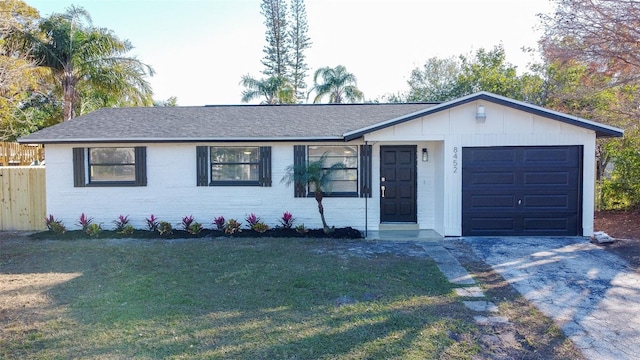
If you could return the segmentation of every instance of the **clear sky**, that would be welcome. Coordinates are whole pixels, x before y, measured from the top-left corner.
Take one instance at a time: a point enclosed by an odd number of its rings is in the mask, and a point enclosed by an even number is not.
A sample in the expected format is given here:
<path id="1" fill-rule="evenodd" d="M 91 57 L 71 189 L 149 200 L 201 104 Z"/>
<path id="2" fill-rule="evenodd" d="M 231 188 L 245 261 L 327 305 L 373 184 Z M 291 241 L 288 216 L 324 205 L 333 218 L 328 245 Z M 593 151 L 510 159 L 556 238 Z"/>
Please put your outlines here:
<path id="1" fill-rule="evenodd" d="M 312 46 L 305 52 L 310 70 L 307 82 L 310 88 L 312 74 L 318 67 L 343 65 L 357 77 L 359 86 L 368 101 L 383 95 L 407 90 L 407 80 L 412 69 L 421 66 L 431 57 L 443 58 L 471 53 L 481 48 L 489 50 L 501 43 L 505 48 L 507 60 L 523 72 L 534 58 L 522 52 L 522 47 L 536 47 L 540 35 L 538 13 L 549 13 L 553 9 L 549 0 L 305 0 Z M 135 47 L 131 54 L 153 67 L 157 74 L 150 79 L 157 101 L 177 96 L 179 105 L 240 104 L 242 88 L 239 83 L 244 73 L 261 78 L 265 32 L 264 19 L 260 12 L 260 0 L 40 0 L 24 0 L 40 11 L 41 16 L 63 11 L 72 4 L 85 8 L 92 16 L 94 25 L 111 29 L 122 39 L 129 39 Z"/>

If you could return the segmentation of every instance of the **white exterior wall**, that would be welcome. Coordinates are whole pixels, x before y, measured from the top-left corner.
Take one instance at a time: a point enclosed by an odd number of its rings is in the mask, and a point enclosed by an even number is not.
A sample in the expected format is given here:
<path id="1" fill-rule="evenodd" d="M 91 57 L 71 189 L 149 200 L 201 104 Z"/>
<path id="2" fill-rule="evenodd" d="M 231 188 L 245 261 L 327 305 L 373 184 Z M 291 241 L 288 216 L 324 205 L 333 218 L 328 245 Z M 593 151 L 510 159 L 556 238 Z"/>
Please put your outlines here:
<path id="1" fill-rule="evenodd" d="M 552 120 L 493 103 L 482 101 L 475 101 L 365 135 L 365 141 L 376 144 L 373 153 L 379 155 L 379 145 L 409 144 L 417 145 L 419 154 L 422 147 L 427 147 L 429 152 L 429 163 L 422 163 L 418 153 L 418 221 L 420 229 L 433 229 L 445 236 L 460 236 L 462 232 L 462 165 L 461 156 L 463 147 L 498 146 L 531 146 L 580 145 L 584 146 L 582 199 L 583 207 L 582 216 L 583 236 L 591 236 L 593 232 L 595 158 L 595 132 L 590 130 Z M 484 123 L 477 122 L 475 118 L 476 108 L 481 104 L 485 107 L 487 116 Z M 370 224 L 379 221 L 379 204 L 373 201 L 374 205 L 370 209 Z M 379 176 L 374 176 L 374 189 L 373 200 L 379 196 L 375 191 L 378 187 Z M 372 222 L 371 215 L 377 216 Z M 426 195 L 420 191 L 426 191 Z"/>
<path id="2" fill-rule="evenodd" d="M 63 145 L 50 144 L 46 146 L 47 164 L 47 212 L 62 220 L 69 229 L 79 228 L 76 223 L 82 212 L 92 217 L 106 229 L 114 228 L 113 221 L 120 215 L 129 215 L 132 225 L 137 228 L 144 228 L 146 218 L 153 214 L 161 220 L 168 221 L 176 227 L 184 216 L 193 215 L 195 220 L 212 229 L 214 217 L 221 216 L 242 221 L 253 212 L 271 227 L 278 225 L 278 220 L 286 210 L 296 217 L 296 224 L 303 224 L 310 228 L 322 228 L 315 198 L 294 198 L 294 188 L 280 182 L 285 173 L 285 168 L 293 163 L 293 143 L 279 143 L 269 144 L 272 148 L 272 187 L 246 186 L 196 186 L 196 145 L 222 145 L 211 143 L 197 143 L 179 144 L 165 143 L 160 144 L 118 144 L 117 146 L 147 146 L 147 186 L 139 187 L 73 187 L 72 147 L 116 146 L 111 144 L 85 144 Z M 327 224 L 338 227 L 351 226 L 363 231 L 365 226 L 364 212 L 365 200 L 361 198 L 327 198 L 323 200 Z M 233 146 L 248 145 L 235 142 Z"/>

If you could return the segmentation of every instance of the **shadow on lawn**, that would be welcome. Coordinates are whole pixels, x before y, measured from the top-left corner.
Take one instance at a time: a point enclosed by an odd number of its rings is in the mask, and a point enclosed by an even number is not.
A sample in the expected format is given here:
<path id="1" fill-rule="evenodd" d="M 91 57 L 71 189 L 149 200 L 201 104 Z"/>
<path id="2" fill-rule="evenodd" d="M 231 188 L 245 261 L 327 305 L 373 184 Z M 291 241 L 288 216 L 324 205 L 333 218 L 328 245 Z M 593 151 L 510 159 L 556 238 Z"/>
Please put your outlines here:
<path id="1" fill-rule="evenodd" d="M 82 274 L 65 282 L 54 284 L 45 292 L 52 303 L 39 309 L 42 323 L 23 334 L 16 334 L 3 344 L 5 354 L 38 357 L 95 357 L 158 358 L 171 356 L 193 358 L 324 358 L 328 357 L 381 358 L 389 357 L 420 358 L 473 352 L 475 327 L 470 326 L 470 314 L 451 294 L 451 286 L 427 257 L 404 257 L 387 254 L 369 258 L 355 257 L 325 252 L 325 248 L 361 246 L 357 240 L 305 239 L 237 239 L 233 241 L 204 239 L 156 242 L 140 240 L 98 240 L 92 241 L 33 241 L 21 252 L 11 250 L 1 256 L 3 267 L 9 274 L 46 273 Z"/>

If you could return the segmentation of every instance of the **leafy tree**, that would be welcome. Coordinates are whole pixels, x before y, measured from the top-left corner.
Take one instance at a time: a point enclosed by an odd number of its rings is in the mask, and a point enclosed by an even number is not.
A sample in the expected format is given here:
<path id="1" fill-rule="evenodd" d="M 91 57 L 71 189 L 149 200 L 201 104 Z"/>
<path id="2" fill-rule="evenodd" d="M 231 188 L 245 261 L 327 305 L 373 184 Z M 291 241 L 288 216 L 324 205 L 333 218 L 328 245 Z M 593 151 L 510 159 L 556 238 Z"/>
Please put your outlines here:
<path id="1" fill-rule="evenodd" d="M 610 141 L 605 144 L 606 152 L 612 159 L 614 166 L 612 169 L 610 176 L 606 176 L 603 180 L 599 199 L 601 208 L 608 209 L 621 209 L 625 210 L 636 208 L 640 205 L 640 170 L 640 137 L 636 130 L 634 134 L 628 134 L 623 138 Z"/>
<path id="2" fill-rule="evenodd" d="M 506 61 L 506 56 L 503 46 L 499 45 L 489 52 L 484 49 L 479 49 L 476 53 L 474 58 L 461 57 L 461 67 L 462 71 L 457 81 L 457 90 L 458 96 L 474 93 L 480 91 L 486 91 L 505 96 L 517 99 L 522 99 L 522 90 L 520 80 L 517 74 L 516 67 Z"/>
<path id="3" fill-rule="evenodd" d="M 344 168 L 344 163 L 336 163 L 326 168 L 327 155 L 325 152 L 318 160 L 298 165 L 291 165 L 286 168 L 286 172 L 281 181 L 289 185 L 294 184 L 299 186 L 310 187 L 314 189 L 314 196 L 318 205 L 318 210 L 321 217 L 324 232 L 328 234 L 332 232 L 334 228 L 327 225 L 324 214 L 324 208 L 322 202 L 325 193 L 330 192 L 331 181 L 335 172 Z"/>
<path id="4" fill-rule="evenodd" d="M 38 90 L 42 75 L 36 68 L 28 53 L 21 50 L 17 35 L 32 28 L 39 17 L 37 10 L 18 0 L 0 1 L 0 141 L 11 141 L 20 136 L 26 134 L 36 125 L 32 118 L 25 115 L 20 109 L 20 105 L 26 102 L 31 93 Z"/>
<path id="5" fill-rule="evenodd" d="M 178 102 L 177 97 L 173 96 L 171 97 L 170 97 L 166 100 L 154 101 L 154 105 L 152 106 L 159 107 L 174 107 L 178 106 Z"/>
<path id="6" fill-rule="evenodd" d="M 636 0 L 553 0 L 556 4 L 556 8 L 552 15 L 540 15 L 545 32 L 540 42 L 547 56 L 557 60 L 569 60 L 592 65 L 592 70 L 613 75 L 611 84 L 625 83 L 632 79 L 637 80 L 640 76 L 640 26 L 640 3 Z"/>
<path id="7" fill-rule="evenodd" d="M 625 100 L 633 91 L 625 86 L 613 87 L 608 87 L 601 85 L 608 82 L 608 78 L 593 72 L 586 65 L 573 61 L 560 62 L 556 61 L 546 65 L 545 88 L 545 100 L 543 105 L 554 110 L 576 115 L 588 119 L 594 119 L 600 122 L 623 127 L 627 121 L 627 117 L 624 113 Z M 608 152 L 607 144 L 611 139 L 599 139 L 596 144 L 596 180 L 602 180 L 605 169 L 612 159 Z"/>
<path id="8" fill-rule="evenodd" d="M 640 2 L 625 0 L 576 0 L 572 1 L 554 0 L 556 8 L 552 15 L 540 15 L 545 32 L 540 42 L 543 57 L 551 72 L 548 90 L 550 100 L 547 105 L 555 110 L 566 111 L 625 129 L 625 139 L 600 139 L 597 143 L 597 179 L 603 180 L 608 163 L 624 167 L 633 162 L 634 152 L 618 151 L 620 144 L 636 144 L 640 114 L 640 97 L 636 96 L 640 85 L 640 31 L 637 25 L 640 21 Z M 602 202 L 610 204 L 625 196 L 625 190 L 619 186 L 610 187 L 603 194 L 610 198 Z M 636 177 L 625 180 L 638 182 Z"/>
<path id="9" fill-rule="evenodd" d="M 640 21 L 640 2 L 625 0 L 616 1 L 606 0 L 585 0 L 567 1 L 556 0 L 556 9 L 552 15 L 540 15 L 545 32 L 540 42 L 542 53 L 546 62 L 553 65 L 556 69 L 566 69 L 570 71 L 581 65 L 586 73 L 579 86 L 574 89 L 578 96 L 565 92 L 557 95 L 575 97 L 605 92 L 609 89 L 621 95 L 616 99 L 615 116 L 598 120 L 628 129 L 635 128 L 639 125 L 636 120 L 640 115 L 640 97 L 634 95 L 640 87 L 640 31 L 637 25 Z"/>
<path id="10" fill-rule="evenodd" d="M 6 140 L 13 141 L 19 137 L 23 136 L 49 126 L 57 124 L 62 117 L 62 103 L 50 92 L 32 92 L 29 97 L 23 100 L 17 107 L 16 113 L 13 125 L 14 129 L 13 135 Z"/>
<path id="11" fill-rule="evenodd" d="M 408 81 L 409 90 L 404 97 L 404 101 L 415 102 L 447 101 L 480 91 L 486 91 L 513 98 L 538 104 L 542 101 L 544 79 L 536 74 L 526 74 L 518 76 L 516 67 L 506 61 L 506 56 L 503 46 L 499 45 L 490 50 L 480 49 L 472 56 L 462 55 L 445 59 L 431 58 L 420 68 L 415 68 L 411 73 Z"/>
<path id="12" fill-rule="evenodd" d="M 329 103 L 339 104 L 346 102 L 352 103 L 364 100 L 364 95 L 357 87 L 357 80 L 354 74 L 348 72 L 346 68 L 341 64 L 334 68 L 326 67 L 321 68 L 316 71 L 313 79 L 314 83 L 313 90 L 316 94 L 313 103 L 319 103 L 325 96 L 329 95 Z"/>
<path id="13" fill-rule="evenodd" d="M 263 0 L 261 6 L 261 11 L 265 19 L 265 24 L 267 28 L 266 35 L 267 44 L 262 51 L 266 54 L 261 63 L 267 68 L 262 72 L 269 77 L 279 77 L 286 78 L 288 74 L 287 69 L 289 62 L 289 44 L 287 38 L 287 10 L 285 0 Z"/>
<path id="14" fill-rule="evenodd" d="M 242 97 L 241 101 L 246 103 L 259 98 L 264 98 L 261 104 L 273 105 L 276 104 L 291 104 L 296 103 L 295 95 L 292 87 L 284 77 L 275 76 L 265 79 L 256 79 L 248 75 L 244 75 L 240 83 L 245 89 L 242 93 Z"/>
<path id="15" fill-rule="evenodd" d="M 134 47 L 126 40 L 121 40 L 108 29 L 93 27 L 89 13 L 83 8 L 72 6 L 63 14 L 53 14 L 41 21 L 39 25 L 40 32 L 45 34 L 45 38 L 32 33 L 25 34 L 26 43 L 38 65 L 50 71 L 53 86 L 63 96 L 63 119 L 68 120 L 76 116 L 78 111 L 82 112 L 82 105 L 87 105 L 93 101 L 96 105 L 89 105 L 90 109 L 105 106 L 126 106 L 130 105 L 147 106 L 152 105 L 152 90 L 145 77 L 154 73 L 152 68 L 133 57 L 125 56 Z"/>
<path id="16" fill-rule="evenodd" d="M 455 93 L 457 85 L 457 80 L 461 73 L 461 65 L 457 58 L 453 57 L 442 59 L 434 57 L 426 61 L 422 69 L 416 68 L 411 71 L 408 83 L 410 88 L 406 98 L 406 102 L 414 102 L 429 101 L 440 102 L 449 100 L 455 98 Z"/>
<path id="17" fill-rule="evenodd" d="M 306 97 L 304 90 L 306 87 L 305 79 L 308 68 L 304 51 L 311 46 L 310 38 L 307 36 L 308 28 L 304 0 L 291 0 L 290 9 L 290 17 L 291 15 L 290 28 L 288 34 L 291 51 L 289 65 L 289 77 L 295 94 L 298 101 L 303 101 Z"/>

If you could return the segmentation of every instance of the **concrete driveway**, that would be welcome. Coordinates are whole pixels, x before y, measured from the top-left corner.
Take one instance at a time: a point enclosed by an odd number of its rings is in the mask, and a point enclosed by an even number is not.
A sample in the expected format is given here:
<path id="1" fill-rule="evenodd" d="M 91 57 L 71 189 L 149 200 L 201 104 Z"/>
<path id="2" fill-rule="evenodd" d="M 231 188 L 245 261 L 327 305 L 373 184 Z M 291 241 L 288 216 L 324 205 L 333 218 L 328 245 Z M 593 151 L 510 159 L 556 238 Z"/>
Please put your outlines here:
<path id="1" fill-rule="evenodd" d="M 556 321 L 588 359 L 638 359 L 640 355 L 640 274 L 629 268 L 624 260 L 590 243 L 587 238 L 573 237 L 512 237 L 508 238 L 470 237 L 461 239 L 510 283 L 542 312 Z"/>

